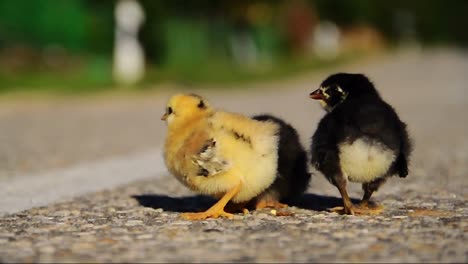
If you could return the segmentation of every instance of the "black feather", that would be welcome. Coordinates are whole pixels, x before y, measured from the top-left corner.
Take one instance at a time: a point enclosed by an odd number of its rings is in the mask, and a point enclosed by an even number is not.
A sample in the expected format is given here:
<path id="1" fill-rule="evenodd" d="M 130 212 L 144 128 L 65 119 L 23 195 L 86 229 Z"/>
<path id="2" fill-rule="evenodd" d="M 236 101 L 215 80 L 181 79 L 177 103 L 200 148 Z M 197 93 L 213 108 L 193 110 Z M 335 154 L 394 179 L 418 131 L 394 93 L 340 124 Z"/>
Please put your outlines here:
<path id="1" fill-rule="evenodd" d="M 202 100 L 200 100 L 199 104 L 196 106 L 201 109 L 207 108 L 206 107 L 206 105 L 204 101 Z"/>
<path id="2" fill-rule="evenodd" d="M 197 174 L 198 176 L 202 176 L 206 177 L 209 176 L 209 171 L 207 169 L 200 167 L 198 172 Z"/>
<path id="3" fill-rule="evenodd" d="M 400 149 L 400 153 L 397 158 L 394 165 L 394 171 L 396 171 L 400 177 L 405 178 L 408 174 L 408 166 L 410 154 L 412 152 L 413 144 L 409 136 L 406 128 L 406 124 L 404 122 L 400 122 L 400 136 L 401 140 Z"/>
<path id="4" fill-rule="evenodd" d="M 263 114 L 265 115 L 257 115 L 252 118 L 259 121 L 268 121 L 273 122 L 279 125 L 278 164 L 278 171 L 277 176 L 274 182 L 264 193 L 273 192 L 279 193 L 279 200 L 288 203 L 298 198 L 301 194 L 305 192 L 309 184 L 311 176 L 307 169 L 307 154 L 304 148 L 300 142 L 300 139 L 296 129 L 289 124 L 279 118 L 269 115 Z"/>
<path id="5" fill-rule="evenodd" d="M 401 121 L 393 108 L 382 99 L 372 83 L 362 74 L 353 74 L 340 73 L 329 76 L 321 85 L 323 87 L 338 86 L 348 93 L 346 99 L 338 104 L 321 119 L 312 138 L 311 153 L 311 163 L 326 176 L 329 181 L 334 182 L 336 175 L 341 174 L 338 145 L 344 142 L 352 143 L 356 140 L 365 138 L 383 145 L 388 149 L 394 152 L 396 157 L 385 176 L 397 174 L 401 177 L 405 177 L 408 173 L 408 160 L 412 149 L 412 145 L 405 124 Z"/>
<path id="6" fill-rule="evenodd" d="M 363 74 L 338 73 L 328 76 L 322 83 L 320 87 L 327 87 L 333 85 L 337 85 L 343 89 L 348 91 L 350 96 L 355 98 L 370 97 L 380 97 L 378 92 L 372 82 Z"/>
<path id="7" fill-rule="evenodd" d="M 240 140 L 246 143 L 251 147 L 252 147 L 252 143 L 250 138 L 249 137 L 242 134 L 234 130 L 231 131 L 234 136 L 236 140 Z"/>

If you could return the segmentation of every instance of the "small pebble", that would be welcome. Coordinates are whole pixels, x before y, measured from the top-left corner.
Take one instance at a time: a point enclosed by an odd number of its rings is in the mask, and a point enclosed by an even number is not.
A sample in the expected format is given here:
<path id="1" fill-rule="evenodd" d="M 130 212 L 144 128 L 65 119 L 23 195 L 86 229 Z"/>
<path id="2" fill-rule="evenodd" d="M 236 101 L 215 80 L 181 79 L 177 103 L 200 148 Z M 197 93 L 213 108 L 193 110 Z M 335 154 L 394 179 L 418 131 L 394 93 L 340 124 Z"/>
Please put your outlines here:
<path id="1" fill-rule="evenodd" d="M 268 214 L 264 213 L 259 213 L 257 216 L 257 218 L 261 219 L 265 219 L 269 217 Z"/>
<path id="2" fill-rule="evenodd" d="M 139 220 L 130 220 L 126 222 L 125 225 L 126 226 L 133 226 L 142 225 L 143 223 L 143 221 Z"/>
<path id="3" fill-rule="evenodd" d="M 144 239 L 149 239 L 153 238 L 153 235 L 151 234 L 142 234 L 144 235 L 139 235 L 135 238 L 143 240 Z"/>
<path id="4" fill-rule="evenodd" d="M 39 251 L 44 254 L 52 254 L 56 251 L 54 247 L 50 246 L 45 246 L 47 247 L 40 248 Z"/>

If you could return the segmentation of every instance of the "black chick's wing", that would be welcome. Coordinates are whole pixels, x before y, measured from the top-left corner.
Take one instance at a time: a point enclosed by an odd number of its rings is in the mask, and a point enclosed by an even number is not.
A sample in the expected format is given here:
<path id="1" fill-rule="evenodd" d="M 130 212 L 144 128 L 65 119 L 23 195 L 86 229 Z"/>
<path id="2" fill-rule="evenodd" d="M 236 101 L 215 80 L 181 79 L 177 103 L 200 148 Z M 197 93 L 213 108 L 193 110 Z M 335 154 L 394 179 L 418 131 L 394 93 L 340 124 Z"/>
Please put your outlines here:
<path id="1" fill-rule="evenodd" d="M 312 135 L 311 154 L 311 163 L 317 170 L 322 172 L 329 180 L 334 175 L 338 174 L 340 170 L 339 165 L 339 156 L 337 143 L 339 131 L 341 126 L 338 117 L 329 113 L 321 119 L 313 136 Z"/>

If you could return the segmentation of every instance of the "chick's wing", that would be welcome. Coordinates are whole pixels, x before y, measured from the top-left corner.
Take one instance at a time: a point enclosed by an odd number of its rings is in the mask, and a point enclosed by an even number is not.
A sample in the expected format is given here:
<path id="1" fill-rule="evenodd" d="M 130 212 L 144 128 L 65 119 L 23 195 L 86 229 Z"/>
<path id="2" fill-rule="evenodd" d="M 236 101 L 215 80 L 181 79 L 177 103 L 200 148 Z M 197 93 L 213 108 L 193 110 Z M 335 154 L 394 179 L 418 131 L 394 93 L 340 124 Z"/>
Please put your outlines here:
<path id="1" fill-rule="evenodd" d="M 170 171 L 179 176 L 209 176 L 218 173 L 227 169 L 228 162 L 219 155 L 218 147 L 215 139 L 211 132 L 210 126 L 207 126 L 206 123 L 199 123 L 180 133 L 172 135 L 171 140 L 167 141 L 165 155 L 166 162 Z"/>
<path id="2" fill-rule="evenodd" d="M 218 153 L 218 149 L 216 145 L 216 140 L 213 138 L 209 138 L 211 139 L 206 140 L 203 145 L 199 152 L 192 156 L 192 161 L 198 168 L 197 175 L 204 176 L 210 176 L 226 171 L 229 167 L 228 161 L 221 157 Z"/>

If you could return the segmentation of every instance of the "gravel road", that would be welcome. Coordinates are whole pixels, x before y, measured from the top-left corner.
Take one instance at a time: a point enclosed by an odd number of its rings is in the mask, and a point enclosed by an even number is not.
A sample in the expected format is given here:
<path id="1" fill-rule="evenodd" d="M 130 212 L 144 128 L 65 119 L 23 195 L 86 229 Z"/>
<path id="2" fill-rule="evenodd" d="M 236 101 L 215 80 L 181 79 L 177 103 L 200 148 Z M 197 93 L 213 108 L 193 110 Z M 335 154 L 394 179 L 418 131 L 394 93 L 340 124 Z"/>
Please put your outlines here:
<path id="1" fill-rule="evenodd" d="M 324 210 L 340 203 L 338 191 L 318 173 L 314 175 L 309 190 L 295 206 L 285 209 L 289 216 L 275 216 L 268 210 L 260 210 L 247 215 L 236 215 L 234 220 L 216 219 L 193 222 L 180 219 L 179 212 L 205 209 L 213 202 L 210 198 L 196 196 L 158 168 L 148 178 L 110 189 L 64 199 L 52 204 L 0 217 L 0 262 L 311 262 L 468 262 L 467 232 L 468 226 L 467 187 L 468 161 L 467 112 L 468 55 L 465 51 L 430 50 L 423 52 L 401 52 L 365 62 L 341 67 L 335 71 L 364 72 L 372 79 L 384 98 L 395 107 L 403 120 L 407 122 L 416 146 L 407 179 L 391 178 L 372 199 L 386 206 L 384 213 L 378 216 L 341 216 Z M 142 152 L 161 147 L 166 127 L 159 121 L 166 99 L 173 91 L 153 93 L 145 97 L 119 98 L 99 98 L 35 103 L 23 102 L 7 102 L 0 105 L 0 178 L 4 185 L 19 178 L 40 177 L 47 171 L 65 169 L 69 166 L 102 160 L 117 155 Z M 287 120 L 299 130 L 303 142 L 308 146 L 310 136 L 323 113 L 319 106 L 306 96 L 332 71 L 326 71 L 282 81 L 250 85 L 237 90 L 193 90 L 211 99 L 212 105 L 247 114 L 270 112 Z M 355 183 L 350 189 L 352 198 L 358 198 L 363 194 Z"/>

